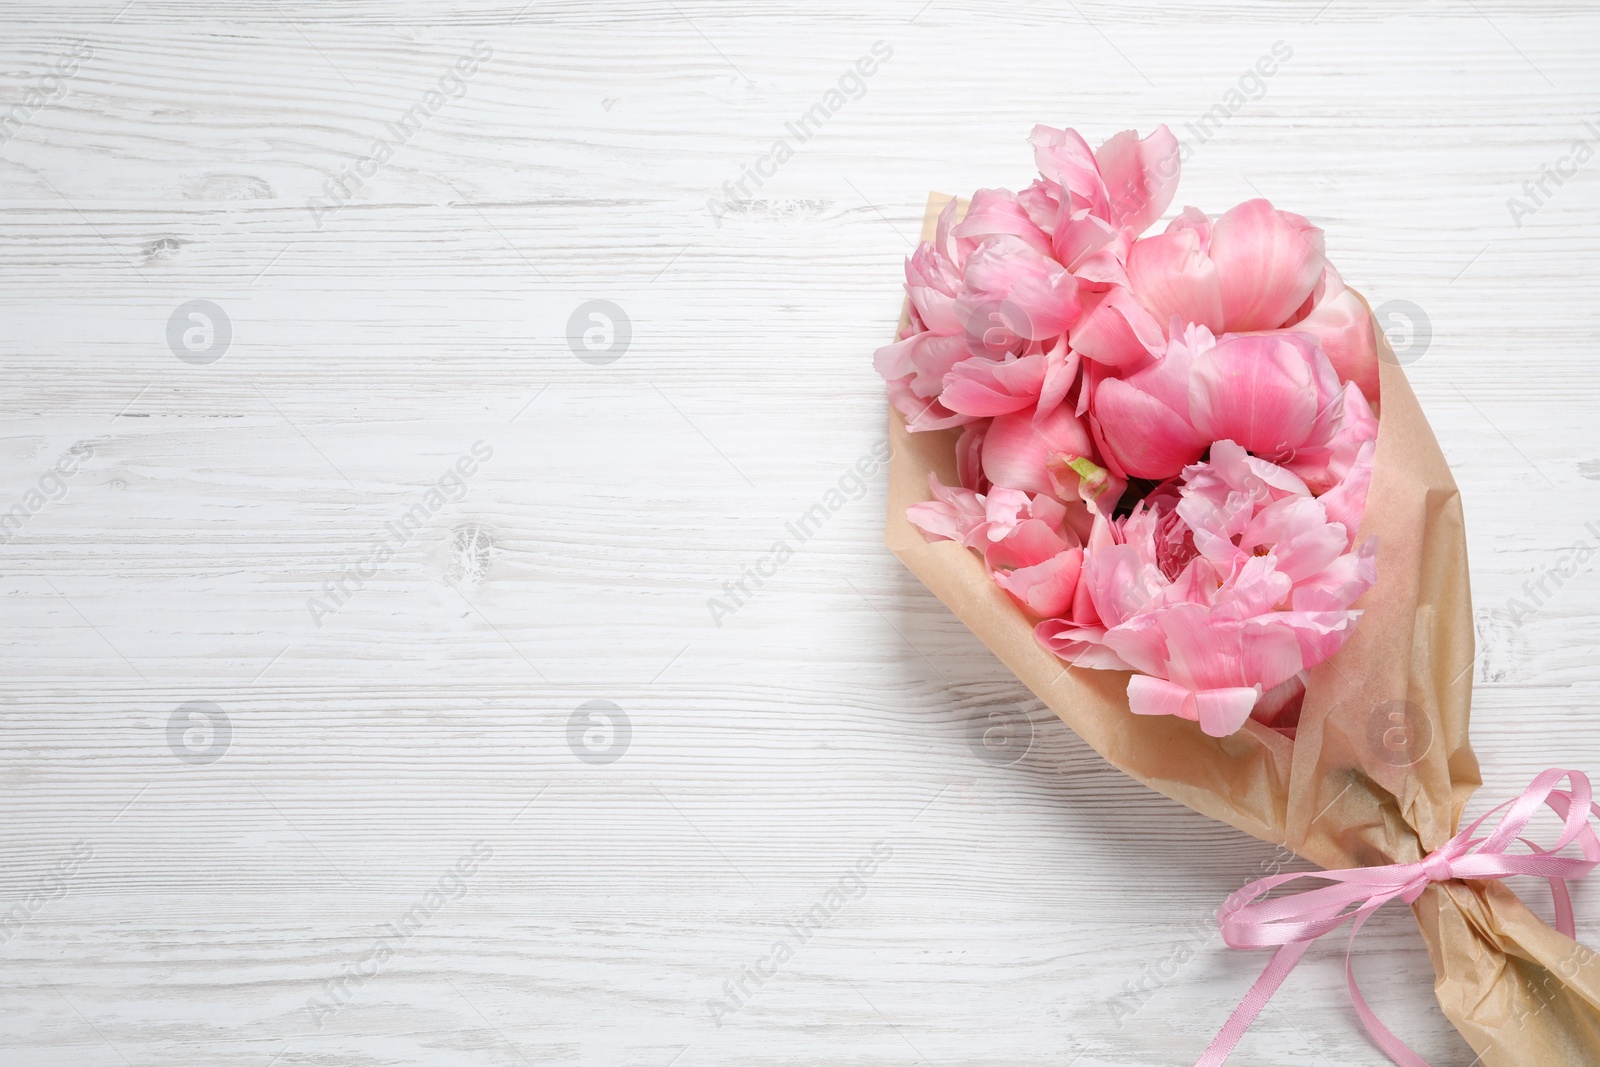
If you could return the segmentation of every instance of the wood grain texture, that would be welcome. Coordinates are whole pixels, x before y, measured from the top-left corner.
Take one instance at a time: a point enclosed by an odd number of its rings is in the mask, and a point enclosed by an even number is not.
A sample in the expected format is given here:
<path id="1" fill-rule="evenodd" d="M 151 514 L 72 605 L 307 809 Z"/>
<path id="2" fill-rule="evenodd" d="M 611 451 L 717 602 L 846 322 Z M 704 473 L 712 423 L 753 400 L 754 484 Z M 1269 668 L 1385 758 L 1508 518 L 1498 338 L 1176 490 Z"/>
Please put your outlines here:
<path id="1" fill-rule="evenodd" d="M 883 437 L 883 393 L 868 360 L 899 314 L 899 271 L 928 191 L 1025 183 L 1032 123 L 1075 124 L 1092 138 L 1165 121 L 1192 147 L 1180 199 L 1214 210 L 1259 193 L 1322 224 L 1335 262 L 1376 305 L 1409 300 L 1430 322 L 1410 375 L 1461 486 L 1469 518 L 1480 649 L 1474 734 L 1492 802 L 1554 763 L 1600 771 L 1599 562 L 1562 562 L 1600 520 L 1598 161 L 1586 164 L 1519 220 L 1506 204 L 1600 124 L 1600 13 L 1575 0 L 1522 3 L 1018 3 L 406 2 L 19 0 L 0 9 L 0 116 L 28 112 L 0 145 L 0 508 L 28 512 L 0 549 L 6 609 L 0 632 L 0 907 L 32 911 L 5 936 L 0 1045 L 7 1066 L 1037 1064 L 1148 1065 L 1192 1062 L 1265 961 L 1221 946 L 1209 918 L 1220 899 L 1282 857 L 1126 781 L 1056 722 L 881 547 L 882 477 L 847 480 Z M 1381 1064 L 1347 1006 L 1338 948 L 1318 946 L 1241 1045 L 1239 1064 Z M 1431 1063 L 1467 1065 L 1471 1055 L 1433 1006 L 1428 960 L 1399 908 L 1367 925 L 1356 960 L 1369 1000 Z M 707 208 L 878 40 L 894 50 L 866 88 L 731 212 Z M 493 53 L 336 212 L 308 208 L 479 42 Z M 736 613 L 717 621 L 706 607 L 833 487 L 850 498 Z M 188 300 L 215 302 L 233 326 L 223 358 L 197 366 L 168 348 L 168 319 Z M 568 343 L 569 318 L 596 298 L 626 310 L 632 344 L 610 365 L 581 362 Z M 1294 55 L 1204 143 L 1189 130 L 1277 40 Z M 331 615 L 307 606 L 383 543 L 391 551 Z M 607 700 L 628 719 L 620 759 L 587 763 L 623 735 L 579 710 Z M 843 903 L 803 942 L 790 930 L 843 886 Z M 1580 927 L 1600 938 L 1600 886 L 1578 889 Z M 744 977 L 785 938 L 797 943 L 773 977 Z M 493 453 L 456 485 L 446 476 L 478 442 Z M 227 717 L 210 728 L 173 717 L 196 702 Z M 742 980 L 744 1007 L 719 1019 L 713 1002 Z"/>

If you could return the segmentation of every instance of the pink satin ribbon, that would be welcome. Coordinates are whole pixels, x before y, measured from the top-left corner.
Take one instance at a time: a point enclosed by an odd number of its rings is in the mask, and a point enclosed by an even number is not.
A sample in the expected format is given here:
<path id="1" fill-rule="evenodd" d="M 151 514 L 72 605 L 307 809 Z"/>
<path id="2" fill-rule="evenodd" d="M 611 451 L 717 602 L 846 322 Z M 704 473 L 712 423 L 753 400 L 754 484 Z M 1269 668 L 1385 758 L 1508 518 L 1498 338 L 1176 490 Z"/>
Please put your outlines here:
<path id="1" fill-rule="evenodd" d="M 1224 941 L 1233 948 L 1281 947 L 1195 1066 L 1216 1067 L 1224 1063 L 1250 1025 L 1306 951 L 1312 941 L 1354 919 L 1346 961 L 1347 984 L 1356 1013 L 1375 1043 L 1400 1067 L 1428 1067 L 1426 1062 L 1379 1022 L 1359 992 L 1350 960 L 1354 939 L 1366 919 L 1392 899 L 1413 903 L 1431 883 L 1455 880 L 1491 880 L 1528 874 L 1547 879 L 1555 902 L 1556 928 L 1570 939 L 1575 936 L 1572 906 L 1565 880 L 1586 876 L 1600 861 L 1600 843 L 1587 819 L 1600 810 L 1593 802 L 1590 780 L 1582 772 L 1553 769 L 1541 773 L 1521 796 L 1486 813 L 1420 862 L 1341 870 L 1276 875 L 1250 883 L 1228 898 L 1218 914 Z M 1519 836 L 1541 806 L 1550 806 L 1564 821 L 1564 833 L 1548 850 Z M 1257 899 L 1277 887 L 1302 878 L 1321 879 L 1335 884 L 1257 903 Z M 1487 819 L 1506 808 L 1510 809 L 1487 837 L 1474 836 Z M 1554 855 L 1576 842 L 1584 858 Z M 1516 840 L 1528 846 L 1530 854 L 1506 854 Z M 1571 783 L 1570 792 L 1555 788 L 1565 779 Z"/>

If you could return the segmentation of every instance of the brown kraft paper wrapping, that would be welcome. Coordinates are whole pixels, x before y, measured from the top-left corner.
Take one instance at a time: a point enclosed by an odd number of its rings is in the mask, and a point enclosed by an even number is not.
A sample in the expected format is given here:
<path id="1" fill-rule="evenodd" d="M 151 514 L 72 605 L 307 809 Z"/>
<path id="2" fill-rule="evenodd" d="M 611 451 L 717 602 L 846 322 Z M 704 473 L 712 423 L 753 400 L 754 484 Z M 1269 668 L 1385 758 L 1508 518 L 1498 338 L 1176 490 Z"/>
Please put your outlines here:
<path id="1" fill-rule="evenodd" d="M 988 576 L 980 558 L 953 541 L 928 542 L 905 516 L 908 505 L 929 499 L 928 474 L 955 485 L 955 430 L 907 433 L 901 413 L 890 410 L 890 483 L 885 543 L 1029 689 L 1111 764 L 1168 797 L 1329 869 L 1416 861 L 1454 836 L 1467 799 L 1482 782 L 1468 735 L 1474 649 L 1464 522 L 1458 488 L 1404 374 L 1379 331 L 1381 414 L 1373 476 L 1360 536 L 1378 537 L 1377 582 L 1357 606 L 1365 610 L 1350 640 L 1332 659 L 1312 671 L 1296 737 L 1292 740 L 1252 720 L 1226 739 L 1206 736 L 1195 723 L 1173 717 L 1133 716 L 1126 707 L 1127 673 L 1070 668 L 1034 641 L 1033 622 Z M 1454 882 L 1432 885 L 1412 907 L 1436 970 L 1435 992 L 1443 1010 L 1488 1067 L 1600 1064 L 1600 956 L 1543 923 L 1501 882 Z M 948 196 L 932 194 L 922 232 L 926 241 Z M 1404 1020 L 1387 1020 L 1404 1039 Z"/>

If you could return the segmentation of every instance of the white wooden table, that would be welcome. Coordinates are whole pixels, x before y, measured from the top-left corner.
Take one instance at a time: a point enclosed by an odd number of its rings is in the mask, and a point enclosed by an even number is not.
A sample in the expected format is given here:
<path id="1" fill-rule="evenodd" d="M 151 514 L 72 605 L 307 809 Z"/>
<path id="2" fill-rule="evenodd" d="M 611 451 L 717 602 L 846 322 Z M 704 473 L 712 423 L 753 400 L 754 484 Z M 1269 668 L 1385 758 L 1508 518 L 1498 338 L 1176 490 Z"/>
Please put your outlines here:
<path id="1" fill-rule="evenodd" d="M 1474 735 L 1488 780 L 1478 810 L 1554 763 L 1600 771 L 1600 574 L 1562 562 L 1579 539 L 1600 545 L 1600 204 L 1593 161 L 1518 213 L 1507 204 L 1582 139 L 1600 143 L 1599 13 L 1575 0 L 1247 3 L 770 2 L 10 0 L 0 12 L 0 346 L 4 611 L 0 712 L 0 1061 L 11 1067 L 354 1065 L 1189 1064 L 1265 961 L 1221 945 L 1209 913 L 1274 851 L 1146 791 L 1104 764 L 1043 709 L 880 545 L 884 477 L 847 478 L 884 437 L 884 397 L 869 361 L 900 313 L 899 272 L 927 192 L 1026 183 L 1032 123 L 1075 124 L 1092 139 L 1165 121 L 1192 147 L 1179 200 L 1217 211 L 1259 192 L 1323 225 L 1336 264 L 1375 302 L 1412 301 L 1431 323 L 1409 369 L 1468 505 L 1480 651 Z M 1340 944 L 1314 950 L 1240 1047 L 1239 1064 L 1379 1064 L 1344 995 Z M 1356 961 L 1370 1000 L 1437 1067 L 1472 1059 L 1432 1003 L 1430 968 L 1409 914 L 1397 907 L 1366 928 Z M 789 523 L 842 484 L 836 512 L 779 567 L 768 559 Z M 770 572 L 729 614 L 707 606 L 758 563 Z M 1555 569 L 1572 572 L 1529 614 L 1510 601 Z M 1580 926 L 1600 940 L 1600 886 L 1579 890 Z M 1258 83 L 1245 73 L 1280 40 L 1293 54 Z M 789 129 L 820 102 L 832 113 L 801 142 Z M 1009 747 L 983 747 L 991 712 L 1007 717 Z"/>

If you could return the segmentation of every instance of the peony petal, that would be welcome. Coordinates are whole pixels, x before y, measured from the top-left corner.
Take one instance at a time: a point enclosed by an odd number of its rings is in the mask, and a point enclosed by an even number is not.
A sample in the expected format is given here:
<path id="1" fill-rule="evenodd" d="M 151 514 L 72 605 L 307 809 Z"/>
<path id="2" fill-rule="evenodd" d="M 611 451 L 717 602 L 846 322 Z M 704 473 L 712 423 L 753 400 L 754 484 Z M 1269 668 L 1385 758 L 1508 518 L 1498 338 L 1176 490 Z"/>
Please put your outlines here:
<path id="1" fill-rule="evenodd" d="M 1343 392 L 1321 412 L 1306 443 L 1282 460 L 1284 466 L 1298 474 L 1315 495 L 1325 493 L 1341 480 L 1351 468 L 1364 444 L 1376 439 L 1377 421 L 1359 388 L 1351 381 L 1343 385 Z"/>
<path id="2" fill-rule="evenodd" d="M 1361 613 L 1360 611 L 1330 611 L 1326 612 L 1280 612 L 1266 618 L 1251 621 L 1251 628 L 1258 635 L 1272 632 L 1274 641 L 1281 640 L 1278 634 L 1285 633 L 1292 635 L 1299 645 L 1298 655 L 1307 670 L 1331 658 L 1346 642 Z"/>
<path id="3" fill-rule="evenodd" d="M 1125 264 L 1126 257 L 1131 244 L 1119 238 L 1115 240 L 1074 264 L 1072 270 L 1080 282 L 1080 292 L 1100 292 L 1113 287 L 1128 288 L 1128 279 Z"/>
<path id="4" fill-rule="evenodd" d="M 1318 499 L 1326 513 L 1329 522 L 1341 524 L 1347 532 L 1349 543 L 1353 545 L 1362 521 L 1373 468 L 1375 441 L 1369 441 L 1363 444 L 1355 462 L 1339 483 Z"/>
<path id="5" fill-rule="evenodd" d="M 1229 688 L 1260 685 L 1264 689 L 1272 688 L 1304 668 L 1299 640 L 1291 629 L 1277 621 L 1288 613 L 1276 612 L 1242 622 L 1210 618 L 1204 606 L 1183 604 L 1167 609 L 1161 620 L 1168 648 L 1167 674 L 1172 681 L 1195 690 Z"/>
<path id="6" fill-rule="evenodd" d="M 1291 609 L 1296 612 L 1346 612 L 1376 581 L 1376 537 L 1368 537 L 1355 551 L 1340 557 L 1324 570 L 1309 580 L 1297 584 L 1291 599 Z"/>
<path id="7" fill-rule="evenodd" d="M 1022 239 L 1007 234 L 988 238 L 967 258 L 964 289 L 959 303 L 966 308 L 969 321 L 966 331 L 976 347 L 987 346 L 985 336 L 997 314 L 1002 327 L 1020 337 L 1039 341 L 1057 336 L 1076 322 L 1080 314 L 1079 282 L 1061 264 L 1029 247 Z"/>
<path id="8" fill-rule="evenodd" d="M 1037 178 L 1030 185 L 1016 194 L 1017 203 L 1034 225 L 1046 234 L 1052 234 L 1056 228 L 1062 213 L 1060 185 Z"/>
<path id="9" fill-rule="evenodd" d="M 1042 341 L 1062 335 L 1079 320 L 1082 306 L 1077 278 L 1064 270 L 1020 279 L 1009 292 L 1006 302 L 1021 310 L 1023 317 L 1011 327 L 1029 340 Z"/>
<path id="10" fill-rule="evenodd" d="M 1215 265 L 1201 252 L 1199 235 L 1192 229 L 1180 229 L 1134 242 L 1129 253 L 1126 269 L 1130 287 L 1140 302 L 1159 323 L 1166 323 L 1175 316 L 1182 325 L 1199 324 L 1220 333 L 1224 320 L 1220 285 Z"/>
<path id="11" fill-rule="evenodd" d="M 1296 218 L 1277 211 L 1263 198 L 1239 204 L 1214 221 L 1208 252 L 1218 274 L 1226 329 L 1231 332 L 1272 329 L 1282 326 L 1304 302 L 1322 275 L 1323 258 L 1307 235 L 1292 221 Z"/>
<path id="12" fill-rule="evenodd" d="M 1184 467 L 1197 461 L 1211 440 L 1195 431 L 1186 417 L 1124 380 L 1107 378 L 1099 387 L 1094 398 L 1094 408 L 1105 450 L 1126 474 L 1139 478 L 1164 479 L 1179 474 Z"/>
<path id="13" fill-rule="evenodd" d="M 1157 614 L 1143 614 L 1107 631 L 1104 639 L 1106 646 L 1133 669 L 1154 677 L 1164 676 L 1168 653 L 1164 634 Z"/>
<path id="14" fill-rule="evenodd" d="M 1288 599 L 1292 588 L 1291 580 L 1277 569 L 1271 557 L 1245 556 L 1237 571 L 1218 591 L 1215 604 L 1211 607 L 1211 619 L 1216 622 L 1235 622 L 1271 612 Z"/>
<path id="15" fill-rule="evenodd" d="M 974 193 L 965 216 L 951 231 L 953 236 L 978 239 L 997 234 L 1008 234 L 1020 238 L 1040 254 L 1049 254 L 1051 247 L 1050 238 L 1031 220 L 1012 192 L 1002 189 L 982 189 Z"/>
<path id="16" fill-rule="evenodd" d="M 1102 618 L 1095 607 L 1089 583 L 1081 573 L 1070 616 L 1080 625 L 1100 627 L 1103 635 Z M 1094 554 L 1111 544 L 1110 522 L 1105 514 L 1095 513 L 1086 543 L 1085 562 L 1086 566 Z"/>
<path id="17" fill-rule="evenodd" d="M 1009 571 L 992 571 L 995 582 L 1008 592 L 1021 606 L 1037 617 L 1048 618 L 1061 615 L 1069 610 L 1075 594 L 1083 560 L 1083 550 L 1074 546 L 1038 564 Z"/>
<path id="18" fill-rule="evenodd" d="M 876 349 L 873 358 L 874 370 L 887 381 L 906 377 L 916 373 L 916 363 L 914 357 L 918 345 L 926 343 L 925 339 L 930 336 L 926 331 L 916 333 Z"/>
<path id="19" fill-rule="evenodd" d="M 1190 380 L 1189 411 L 1194 428 L 1210 441 L 1229 439 L 1257 455 L 1274 456 L 1287 453 L 1307 442 L 1320 408 L 1317 384 L 1310 365 L 1315 345 L 1301 335 L 1289 334 L 1226 337 L 1196 359 Z"/>
<path id="20" fill-rule="evenodd" d="M 1044 354 L 1046 370 L 1039 394 L 1035 415 L 1036 422 L 1048 417 L 1065 399 L 1078 377 L 1081 359 L 1075 352 L 1071 352 L 1063 335 L 1051 349 Z"/>
<path id="21" fill-rule="evenodd" d="M 1252 456 L 1233 440 L 1223 439 L 1213 442 L 1206 463 L 1185 472 L 1186 487 L 1190 494 L 1204 495 L 1218 503 L 1231 491 L 1246 492 L 1263 503 L 1288 496 L 1312 496 L 1306 484 L 1291 471 L 1258 457 Z"/>
<path id="22" fill-rule="evenodd" d="M 958 479 L 962 486 L 980 493 L 988 492 L 992 485 L 982 471 L 982 448 L 989 426 L 989 420 L 984 419 L 965 425 L 955 447 Z"/>
<path id="23" fill-rule="evenodd" d="M 998 540 L 994 539 L 992 528 L 990 534 L 991 543 L 984 550 L 986 563 L 992 571 L 1009 571 L 1036 566 L 1049 560 L 1073 547 L 1058 529 L 1039 519 L 1028 519 L 1019 523 Z"/>
<path id="24" fill-rule="evenodd" d="M 1261 694 L 1258 688 L 1231 687 L 1198 691 L 1194 696 L 1198 720 L 1203 732 L 1213 737 L 1226 737 L 1236 732 L 1244 725 Z"/>
<path id="25" fill-rule="evenodd" d="M 1042 354 L 996 361 L 979 355 L 959 363 L 946 375 L 940 401 L 949 410 L 969 415 L 984 417 L 1005 414 L 1033 406 L 1044 385 L 1047 368 L 1046 357 Z"/>
<path id="26" fill-rule="evenodd" d="M 915 504 L 907 508 L 907 518 L 931 540 L 947 539 L 963 543 L 969 547 L 977 541 L 987 523 L 985 502 L 982 496 L 960 487 L 945 487 L 934 474 L 929 473 L 929 486 L 936 499 Z"/>
<path id="27" fill-rule="evenodd" d="M 1104 186 L 1094 155 L 1087 143 L 1074 129 L 1061 130 L 1038 124 L 1029 137 L 1034 149 L 1035 161 L 1041 175 L 1086 202 L 1097 217 L 1109 219 Z"/>
<path id="28" fill-rule="evenodd" d="M 1355 383 L 1371 404 L 1376 405 L 1379 399 L 1379 371 L 1375 332 L 1370 311 L 1353 290 L 1344 289 L 1314 306 L 1308 315 L 1295 324 L 1295 329 L 1304 331 L 1316 337 L 1341 381 Z"/>
<path id="29" fill-rule="evenodd" d="M 994 484 L 1033 493 L 1051 493 L 1053 489 L 1047 464 L 1053 454 L 1092 455 L 1092 445 L 1089 435 L 1081 420 L 1063 405 L 1035 425 L 1032 411 L 1024 410 L 995 417 L 991 423 L 983 445 L 982 460 L 984 473 Z"/>
<path id="30" fill-rule="evenodd" d="M 1213 221 L 1203 211 L 1191 206 L 1186 206 L 1168 225 L 1164 232 L 1169 234 L 1184 230 L 1191 230 L 1198 236 L 1200 250 L 1208 255 Z"/>
<path id="31" fill-rule="evenodd" d="M 1328 522 L 1323 505 L 1319 501 L 1301 497 L 1292 497 L 1272 503 L 1258 512 L 1240 536 L 1239 546 L 1247 552 L 1260 546 L 1270 551 L 1267 556 L 1276 570 L 1293 582 L 1305 581 L 1323 570 L 1346 551 L 1349 539 L 1343 526 Z"/>
<path id="32" fill-rule="evenodd" d="M 1164 213 L 1171 202 L 1180 178 L 1180 149 L 1176 138 L 1164 124 L 1141 140 L 1134 131 L 1124 131 L 1109 138 L 1094 154 L 1109 203 L 1111 222 L 1138 237 Z"/>
<path id="33" fill-rule="evenodd" d="M 1142 546 L 1116 545 L 1094 548 L 1092 540 L 1083 577 L 1097 616 L 1114 631 L 1154 607 L 1169 584 L 1152 558 L 1153 554 Z M 1119 653 L 1128 659 L 1128 652 L 1119 648 Z M 1166 656 L 1162 648 L 1161 659 Z"/>
<path id="34" fill-rule="evenodd" d="M 1198 719 L 1195 692 L 1166 680 L 1136 673 L 1129 680 L 1127 690 L 1130 711 L 1134 714 L 1145 715 L 1170 715 L 1193 721 Z"/>
<path id="35" fill-rule="evenodd" d="M 1072 665 L 1085 668 L 1111 670 L 1133 670 L 1103 643 L 1104 630 L 1096 626 L 1079 626 L 1070 620 L 1050 619 L 1035 626 L 1035 637 L 1042 646 Z"/>
<path id="36" fill-rule="evenodd" d="M 958 221 L 959 200 L 953 199 L 946 203 L 937 220 L 935 240 L 931 243 L 933 249 L 941 256 L 959 266 L 963 261 L 964 252 L 970 249 L 972 243 L 958 240 L 952 233 Z"/>
<path id="37" fill-rule="evenodd" d="M 1057 498 L 1066 500 L 1077 499 L 1085 505 L 1082 514 L 1085 521 L 1091 523 L 1095 514 L 1111 515 L 1127 488 L 1126 479 L 1115 475 L 1086 457 L 1062 455 L 1051 456 L 1047 464 Z M 1086 525 L 1083 535 L 1087 540 L 1088 529 Z"/>
<path id="38" fill-rule="evenodd" d="M 1125 377 L 1126 381 L 1159 400 L 1174 411 L 1183 414 L 1187 419 L 1190 378 L 1195 358 L 1215 345 L 1215 339 L 1204 325 L 1191 325 L 1185 328 L 1181 337 L 1174 337 L 1166 343 L 1164 353 L 1152 363 Z"/>
<path id="39" fill-rule="evenodd" d="M 1240 633 L 1240 667 L 1243 680 L 1271 689 L 1318 662 L 1305 658 L 1304 644 L 1287 621 L 1294 616 L 1289 612 L 1275 612 L 1246 622 Z"/>
<path id="40" fill-rule="evenodd" d="M 1012 532 L 1020 522 L 1032 517 L 1032 499 L 1028 493 L 1004 486 L 996 486 L 985 495 L 985 513 L 990 526 L 990 540 L 999 540 Z"/>
<path id="41" fill-rule="evenodd" d="M 938 335 L 923 331 L 880 348 L 874 353 L 874 368 L 886 381 L 914 376 L 913 386 L 918 394 L 928 398 L 936 397 L 942 390 L 944 378 L 956 364 L 973 355 L 963 337 Z"/>
<path id="42" fill-rule="evenodd" d="M 889 402 L 906 417 L 906 427 L 909 432 L 920 432 L 952 428 L 970 422 L 973 417 L 948 411 L 936 398 L 931 400 L 919 396 L 912 389 L 908 379 L 894 379 L 886 383 Z"/>
<path id="43" fill-rule="evenodd" d="M 1085 294 L 1082 298 L 1082 316 L 1071 329 L 1070 338 L 1073 349 L 1088 358 L 1109 366 L 1132 369 L 1146 364 L 1153 355 L 1165 349 L 1165 339 L 1160 325 L 1139 303 L 1131 291 L 1119 286 L 1097 294 Z"/>
<path id="44" fill-rule="evenodd" d="M 965 320 L 960 306 L 955 298 L 934 287 L 908 284 L 907 293 L 914 321 L 935 335 L 959 335 L 965 329 Z"/>
<path id="45" fill-rule="evenodd" d="M 1052 239 L 1052 248 L 1055 258 L 1075 274 L 1084 273 L 1085 264 L 1115 242 L 1119 231 L 1103 218 L 1091 214 L 1085 209 L 1072 214 L 1057 227 Z"/>

